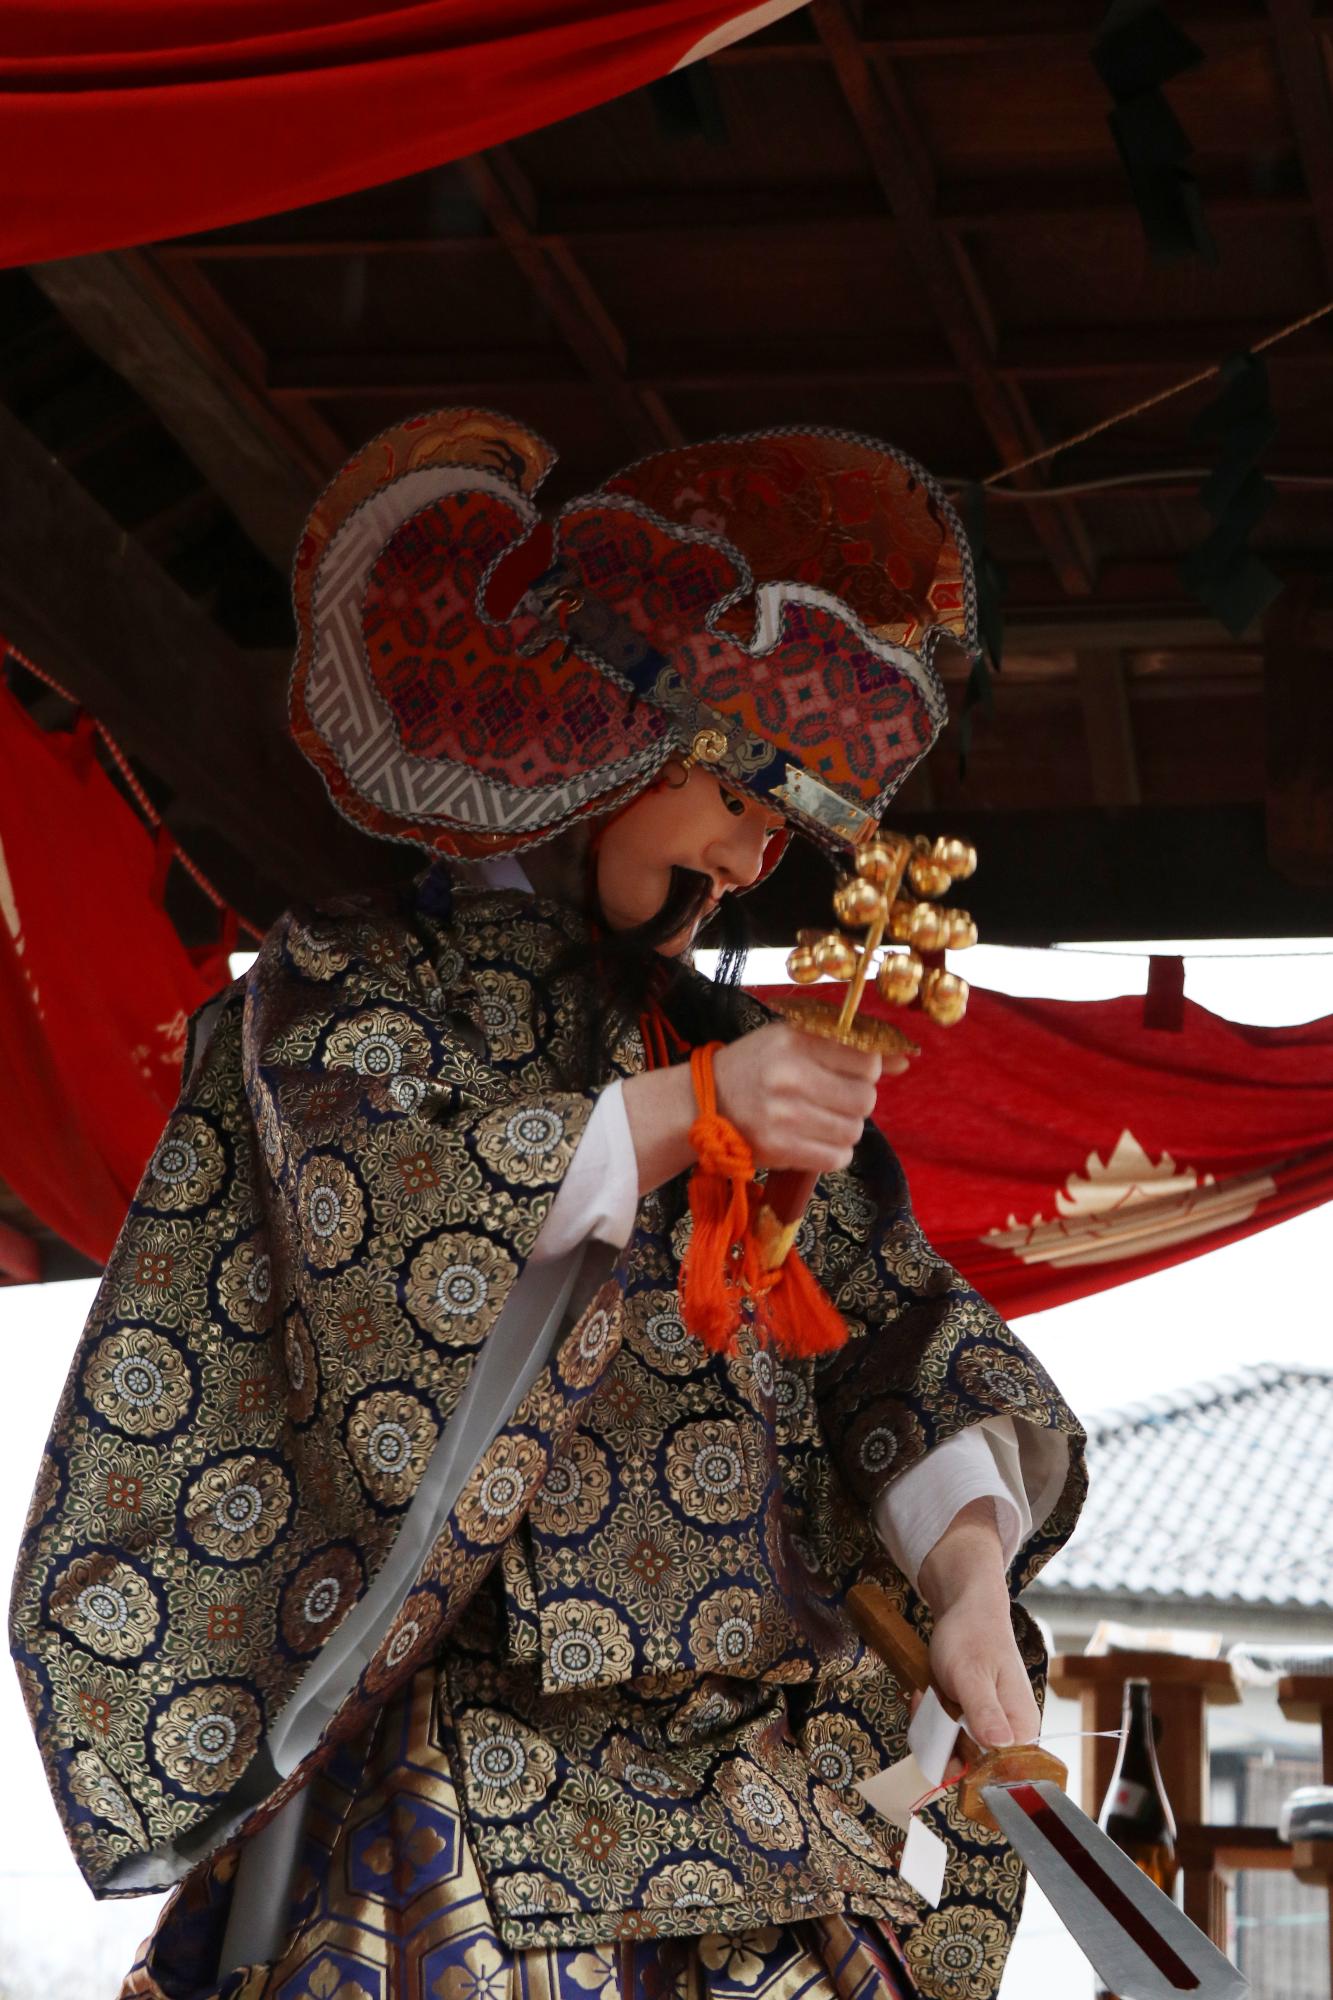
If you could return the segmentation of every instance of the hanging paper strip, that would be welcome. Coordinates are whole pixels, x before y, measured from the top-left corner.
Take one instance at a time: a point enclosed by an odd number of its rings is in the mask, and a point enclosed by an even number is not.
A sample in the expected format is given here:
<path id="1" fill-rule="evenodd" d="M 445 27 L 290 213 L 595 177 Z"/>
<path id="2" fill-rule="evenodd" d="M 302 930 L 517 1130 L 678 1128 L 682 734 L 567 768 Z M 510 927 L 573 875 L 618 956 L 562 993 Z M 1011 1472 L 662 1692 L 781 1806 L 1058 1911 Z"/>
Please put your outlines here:
<path id="1" fill-rule="evenodd" d="M 1093 45 L 1092 62 L 1115 103 L 1108 119 L 1152 255 L 1161 261 L 1195 255 L 1215 264 L 1219 256 L 1205 218 L 1198 185 L 1189 163 L 1194 148 L 1163 94 L 1162 85 L 1203 61 L 1202 51 L 1174 21 L 1160 0 L 1112 0 Z"/>
<path id="2" fill-rule="evenodd" d="M 796 9 L 799 0 L 745 6 L 723 0 L 434 0 L 404 7 L 357 3 L 311 7 L 308 0 L 174 0 L 170 6 L 126 7 L 121 0 L 84 0 L 77 7 L 32 5 L 0 11 L 0 186 L 23 192 L 0 212 L 0 266 L 27 263 L 166 238 L 307 205 L 429 169 L 579 113 L 643 85 Z M 691 102 L 710 106 L 704 84 Z"/>
<path id="3" fill-rule="evenodd" d="M 1213 444 L 1215 465 L 1200 487 L 1199 498 L 1215 522 L 1207 537 L 1178 565 L 1182 580 L 1233 635 L 1238 637 L 1256 622 L 1282 589 L 1281 580 L 1249 546 L 1249 538 L 1272 502 L 1273 489 L 1258 469 L 1258 458 L 1277 436 L 1277 421 L 1271 405 L 1267 365 L 1261 356 L 1246 352 L 1230 355 L 1220 367 L 1221 391 L 1191 425 L 1191 436 Z"/>
<path id="4" fill-rule="evenodd" d="M 906 1074 L 882 1084 L 875 1118 L 903 1164 L 925 1236 L 997 1307 L 1011 1316 L 1061 1303 L 1174 1264 L 1333 1199 L 1333 1018 L 1293 1027 L 1261 1028 L 1232 1024 L 1183 999 L 1177 1029 L 1146 1026 L 1143 997 L 1087 1002 L 1020 999 L 974 990 L 964 1023 L 943 1031 L 913 1011 L 904 1021 L 924 1051 Z"/>
<path id="5" fill-rule="evenodd" d="M 972 554 L 977 601 L 977 619 L 982 648 L 973 660 L 965 691 L 959 729 L 959 776 L 966 776 L 976 710 L 979 705 L 989 716 L 993 710 L 992 670 L 999 673 L 1003 664 L 1004 630 L 1002 603 L 1007 581 L 1005 573 L 994 557 L 987 542 L 984 489 L 975 482 L 968 488 L 963 501 L 964 522 Z"/>
<path id="6" fill-rule="evenodd" d="M 158 844 L 92 756 L 87 729 L 47 734 L 39 729 L 0 679 L 0 1040 L 0 1180 L 65 1240 L 96 1260 L 106 1257 L 177 1091 L 188 1016 L 227 975 L 216 955 L 198 966 L 181 944 L 161 904 Z"/>

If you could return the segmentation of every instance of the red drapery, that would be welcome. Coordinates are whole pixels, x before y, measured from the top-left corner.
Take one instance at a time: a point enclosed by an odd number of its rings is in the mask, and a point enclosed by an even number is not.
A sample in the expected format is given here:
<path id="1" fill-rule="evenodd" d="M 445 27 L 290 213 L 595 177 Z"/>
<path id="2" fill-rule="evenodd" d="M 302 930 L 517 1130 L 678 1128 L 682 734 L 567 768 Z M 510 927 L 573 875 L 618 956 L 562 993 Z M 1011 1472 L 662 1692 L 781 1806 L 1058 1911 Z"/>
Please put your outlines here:
<path id="1" fill-rule="evenodd" d="M 7 195 L 0 218 L 0 265 L 27 263 L 171 237 L 320 201 L 441 164 L 575 114 L 659 78 L 705 44 L 719 45 L 790 9 L 798 0 L 746 6 L 725 0 L 417 0 L 415 4 L 373 4 L 373 0 L 24 0 L 0 8 L 0 183 Z"/>
<path id="2" fill-rule="evenodd" d="M 0 681 L 0 1157 L 0 1179 L 64 1239 L 96 1260 L 106 1257 L 177 1091 L 187 1016 L 228 976 L 221 957 L 196 966 L 161 907 L 160 886 L 168 854 L 95 762 L 87 725 L 72 732 L 43 734 Z"/>
<path id="3" fill-rule="evenodd" d="M 904 1022 L 923 1050 L 906 1075 L 881 1084 L 876 1120 L 900 1156 L 925 1234 L 999 1309 L 1012 1316 L 1058 1304 L 1186 1259 L 1333 1199 L 1333 1018 L 1293 1027 L 1264 1028 L 1232 1024 L 1187 1001 L 1165 1010 L 1154 996 L 1091 1002 L 1020 999 L 974 990 L 965 1022 L 943 1031 L 913 1012 Z"/>

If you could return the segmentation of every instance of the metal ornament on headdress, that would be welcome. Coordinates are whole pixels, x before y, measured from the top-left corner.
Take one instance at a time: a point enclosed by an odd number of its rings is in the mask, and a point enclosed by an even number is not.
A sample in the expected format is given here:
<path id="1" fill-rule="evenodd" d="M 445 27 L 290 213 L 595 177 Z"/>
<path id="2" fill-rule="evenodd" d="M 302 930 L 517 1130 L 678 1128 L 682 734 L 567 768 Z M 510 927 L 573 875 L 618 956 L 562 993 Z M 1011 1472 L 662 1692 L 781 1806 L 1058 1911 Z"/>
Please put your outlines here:
<path id="1" fill-rule="evenodd" d="M 965 537 L 947 497 L 920 467 L 882 443 L 840 432 L 795 429 L 714 441 L 645 458 L 543 522 L 533 499 L 555 454 L 515 421 L 488 412 L 449 409 L 392 427 L 357 453 L 316 503 L 296 557 L 293 585 L 299 637 L 290 693 L 292 732 L 343 812 L 373 833 L 468 857 L 515 851 L 632 800 L 674 754 L 703 754 L 721 779 L 774 807 L 828 849 L 842 852 L 871 835 L 886 801 L 940 732 L 947 710 L 933 655 L 943 640 L 976 649 L 972 567 Z"/>

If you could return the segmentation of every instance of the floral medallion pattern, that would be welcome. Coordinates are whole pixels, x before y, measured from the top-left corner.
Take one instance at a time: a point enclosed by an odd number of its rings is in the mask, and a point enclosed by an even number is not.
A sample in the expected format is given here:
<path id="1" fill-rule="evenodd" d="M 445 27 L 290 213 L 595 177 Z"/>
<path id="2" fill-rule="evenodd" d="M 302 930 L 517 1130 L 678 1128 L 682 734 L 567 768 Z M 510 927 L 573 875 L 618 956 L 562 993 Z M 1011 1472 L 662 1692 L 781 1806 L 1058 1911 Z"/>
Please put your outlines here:
<path id="1" fill-rule="evenodd" d="M 633 1650 L 624 1621 L 609 1607 L 579 1598 L 556 1602 L 547 1607 L 543 1621 L 544 1664 L 549 1685 L 553 1689 L 602 1685 L 626 1678 L 633 1661 Z"/>
<path id="2" fill-rule="evenodd" d="M 718 1775 L 718 1790 L 722 1799 L 735 1815 L 746 1837 L 762 1849 L 794 1850 L 805 1843 L 805 1826 L 792 1796 L 767 1770 L 742 1756 L 730 1761 Z"/>
<path id="3" fill-rule="evenodd" d="M 83 1390 L 95 1410 L 118 1429 L 132 1436 L 156 1436 L 175 1429 L 189 1410 L 194 1394 L 189 1368 L 180 1350 L 167 1337 L 149 1327 L 131 1327 L 103 1338 L 92 1351 L 83 1372 Z"/>
<path id="4" fill-rule="evenodd" d="M 304 1424 L 317 1408 L 319 1397 L 319 1368 L 314 1345 L 305 1316 L 297 1307 L 289 1315 L 283 1328 L 282 1345 L 287 1381 L 287 1407 L 295 1423 Z"/>
<path id="5" fill-rule="evenodd" d="M 173 1117 L 148 1162 L 140 1198 L 146 1208 L 173 1213 L 196 1208 L 218 1191 L 227 1167 L 226 1155 L 218 1134 L 205 1117 L 182 1111 Z"/>
<path id="6" fill-rule="evenodd" d="M 260 1736 L 261 1714 L 258 1702 L 248 1689 L 227 1682 L 199 1687 L 169 1702 L 152 1726 L 150 1738 L 154 1757 L 164 1773 L 184 1790 L 209 1797 L 229 1789 L 253 1757 Z"/>
<path id="7" fill-rule="evenodd" d="M 88 1553 L 71 1561 L 56 1579 L 50 1600 L 53 1617 L 75 1638 L 97 1655 L 119 1660 L 141 1655 L 156 1635 L 160 1620 L 160 1606 L 157 1594 L 138 1570 L 106 1553 Z"/>
<path id="8" fill-rule="evenodd" d="M 527 1000 L 525 981 L 512 973 L 493 967 L 477 969 L 473 977 L 470 1010 L 486 1038 L 488 1046 L 502 1051 L 506 1060 L 534 1053 L 535 1041 Z"/>
<path id="9" fill-rule="evenodd" d="M 471 1475 L 457 1506 L 457 1518 L 463 1534 L 471 1541 L 495 1547 L 513 1531 L 541 1481 L 548 1464 L 537 1441 L 521 1434 L 504 1434 L 494 1442 Z"/>
<path id="10" fill-rule="evenodd" d="M 688 1375 L 694 1370 L 697 1360 L 697 1344 L 682 1319 L 678 1294 L 673 1290 L 645 1295 L 637 1322 L 633 1346 L 635 1351 L 653 1367 L 670 1376 Z"/>
<path id="11" fill-rule="evenodd" d="M 405 1072 L 420 1072 L 430 1060 L 430 1043 L 411 1015 L 386 1008 L 370 1008 L 330 1031 L 325 1046 L 326 1061 L 333 1068 L 350 1068 L 359 1076 L 373 1082 L 386 1082 Z"/>
<path id="12" fill-rule="evenodd" d="M 688 1517 L 712 1524 L 730 1523 L 752 1514 L 753 1504 L 740 1427 L 732 1422 L 709 1421 L 686 1426 L 673 1438 L 666 1455 L 666 1470 L 670 1490 Z"/>
<path id="13" fill-rule="evenodd" d="M 89 1749 L 77 1753 L 72 1760 L 68 1778 L 69 1793 L 73 1801 L 112 1825 L 141 1839 L 143 1835 L 142 1823 L 127 1795 L 97 1754 Z"/>
<path id="14" fill-rule="evenodd" d="M 361 1243 L 366 1224 L 365 1197 L 354 1173 L 344 1160 L 332 1155 L 314 1156 L 302 1166 L 297 1201 L 304 1253 L 317 1268 L 329 1270 L 347 1262 Z"/>
<path id="15" fill-rule="evenodd" d="M 445 1132 L 433 1128 L 427 1117 L 390 1118 L 372 1134 L 363 1159 L 376 1226 L 406 1244 L 416 1241 L 443 1221 L 458 1224 L 473 1220 L 482 1183 L 474 1164 L 456 1160 Z"/>
<path id="16" fill-rule="evenodd" d="M 362 1564 L 354 1551 L 341 1544 L 318 1551 L 304 1563 L 282 1592 L 280 1616 L 282 1635 L 294 1652 L 309 1653 L 325 1642 L 352 1607 L 363 1585 Z"/>
<path id="17" fill-rule="evenodd" d="M 940 2000 L 988 2000 L 997 1991 L 1010 1938 L 1006 1924 L 982 1905 L 973 1905 L 929 1914 L 905 1944 L 909 1966 L 923 1989 Z"/>
<path id="18" fill-rule="evenodd" d="M 486 1815 L 507 1818 L 527 1812 L 548 1791 L 555 1772 L 556 1757 L 546 1740 L 497 1711 L 471 1710 L 459 1732 L 460 1749 L 469 1773 L 468 1795 L 474 1809 Z"/>
<path id="19" fill-rule="evenodd" d="M 531 1104 L 515 1110 L 502 1109 L 481 1120 L 477 1134 L 477 1150 L 483 1162 L 515 1186 L 535 1185 L 563 1177 L 573 1153 L 565 1119 L 559 1110 L 549 1105 Z"/>
<path id="20" fill-rule="evenodd" d="M 266 1330 L 273 1317 L 272 1260 L 262 1238 L 254 1237 L 242 1243 L 224 1259 L 218 1283 L 218 1295 L 223 1308 L 230 1320 L 243 1331 L 258 1334 Z"/>
<path id="21" fill-rule="evenodd" d="M 286 1524 L 292 1504 L 291 1481 L 281 1465 L 273 1459 L 243 1456 L 220 1461 L 202 1472 L 187 1491 L 182 1511 L 182 1525 L 189 1540 L 208 1555 L 232 1562 L 247 1562 L 271 1545 Z"/>
<path id="22" fill-rule="evenodd" d="M 114 1261 L 108 1270 L 108 1281 L 112 1288 L 107 1320 L 141 1320 L 169 1328 L 178 1327 L 207 1312 L 204 1285 L 207 1245 L 196 1228 L 182 1220 L 162 1220 L 132 1211 L 118 1242 Z"/>
<path id="23" fill-rule="evenodd" d="M 532 1501 L 531 1518 L 541 1529 L 559 1536 L 586 1532 L 598 1522 L 606 1508 L 611 1488 L 611 1475 L 607 1457 L 594 1440 L 581 1431 L 572 1438 L 566 1451 L 555 1459 Z"/>
<path id="24" fill-rule="evenodd" d="M 413 1258 L 408 1274 L 406 1304 L 414 1319 L 450 1343 L 480 1341 L 495 1318 L 496 1303 L 507 1290 L 514 1273 L 514 1262 L 499 1245 L 480 1235 L 452 1232 L 432 1238 Z"/>
<path id="25" fill-rule="evenodd" d="M 370 1394 L 355 1405 L 348 1420 L 346 1435 L 349 1454 L 368 1492 L 379 1502 L 394 1505 L 406 1504 L 422 1475 L 438 1435 L 438 1423 L 422 1400 L 393 1389 Z"/>

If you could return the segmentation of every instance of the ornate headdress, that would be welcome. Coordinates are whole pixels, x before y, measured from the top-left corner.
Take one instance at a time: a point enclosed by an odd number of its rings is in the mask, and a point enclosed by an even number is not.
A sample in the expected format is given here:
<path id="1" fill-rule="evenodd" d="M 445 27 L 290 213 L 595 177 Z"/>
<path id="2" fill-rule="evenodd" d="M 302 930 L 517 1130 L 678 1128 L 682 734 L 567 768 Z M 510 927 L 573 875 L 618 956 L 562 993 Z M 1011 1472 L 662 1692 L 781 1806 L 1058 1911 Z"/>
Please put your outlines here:
<path id="1" fill-rule="evenodd" d="M 316 502 L 296 555 L 293 586 L 299 638 L 290 694 L 292 732 L 343 813 L 373 833 L 472 858 L 532 846 L 583 817 L 607 814 L 646 788 L 669 756 L 690 755 L 834 849 L 862 838 L 945 723 L 946 703 L 932 655 L 945 638 L 976 651 L 976 614 L 970 551 L 955 512 L 938 485 L 915 463 L 880 442 L 837 431 L 791 428 L 669 450 L 641 460 L 544 520 L 533 499 L 556 454 L 518 422 L 484 410 L 451 409 L 411 419 L 384 431 L 351 458 Z"/>

